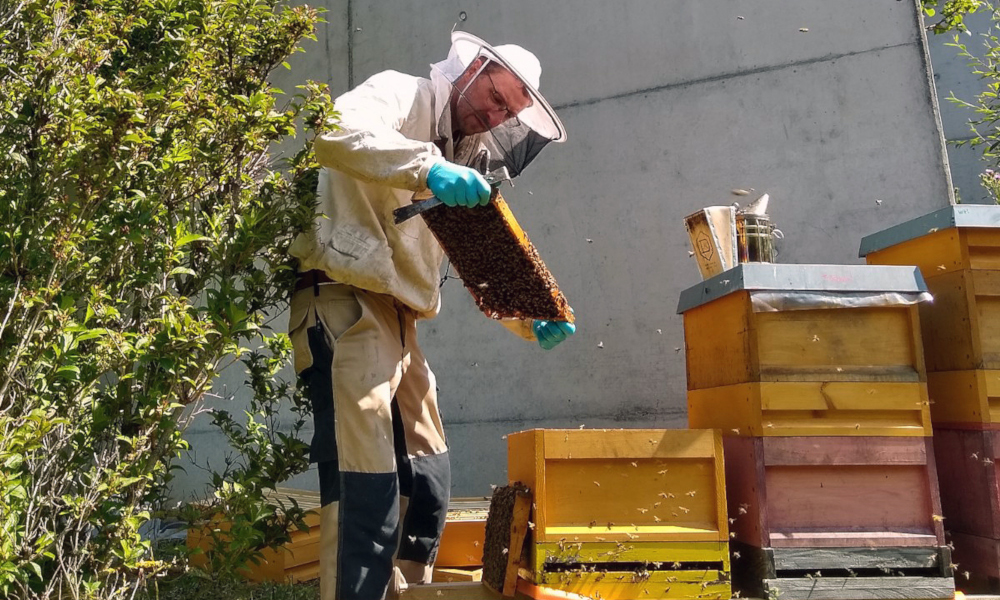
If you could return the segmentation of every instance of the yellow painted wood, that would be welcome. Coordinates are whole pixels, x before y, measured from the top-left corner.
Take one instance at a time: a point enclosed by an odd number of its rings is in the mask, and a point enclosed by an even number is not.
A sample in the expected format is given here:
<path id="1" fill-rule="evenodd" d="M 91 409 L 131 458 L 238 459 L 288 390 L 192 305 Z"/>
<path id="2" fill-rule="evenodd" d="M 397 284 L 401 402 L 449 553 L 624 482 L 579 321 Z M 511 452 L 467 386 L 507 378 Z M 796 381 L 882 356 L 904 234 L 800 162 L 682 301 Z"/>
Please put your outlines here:
<path id="1" fill-rule="evenodd" d="M 928 374 L 928 385 L 933 421 L 940 423 L 1000 423 L 1000 370 L 964 370 L 954 371 L 932 372 Z"/>
<path id="2" fill-rule="evenodd" d="M 592 598 L 604 600 L 629 600 L 678 598 L 729 599 L 731 595 L 731 586 L 722 573 L 715 571 L 668 572 L 664 571 L 655 571 L 646 576 L 631 571 L 623 572 L 546 574 L 539 584 Z"/>
<path id="3" fill-rule="evenodd" d="M 969 267 L 974 270 L 993 270 L 1000 269 L 1000 232 L 995 228 L 968 228 L 960 230 L 968 253 Z"/>
<path id="4" fill-rule="evenodd" d="M 947 228 L 896 245 L 870 254 L 866 258 L 868 265 L 917 265 L 926 278 L 930 274 L 941 274 L 961 269 L 968 268 L 968 259 L 958 230 L 954 228 Z"/>
<path id="5" fill-rule="evenodd" d="M 564 528 L 575 530 L 588 527 L 591 523 L 604 529 L 622 527 L 643 539 L 658 534 L 669 536 L 684 533 L 711 533 L 717 540 L 719 531 L 715 469 L 711 459 L 685 459 L 678 461 L 655 459 L 631 461 L 627 459 L 552 460 L 546 462 L 548 491 L 544 498 L 546 519 L 545 539 L 566 535 Z"/>
<path id="6" fill-rule="evenodd" d="M 647 429 L 596 429 L 592 430 L 545 430 L 544 435 L 545 456 L 547 460 L 570 459 L 596 459 L 713 458 L 717 455 L 715 445 L 715 434 L 711 431 Z"/>
<path id="7" fill-rule="evenodd" d="M 547 542 L 557 542 L 561 540 L 570 540 L 574 542 L 597 542 L 612 541 L 633 543 L 638 542 L 647 542 L 666 539 L 689 542 L 705 542 L 720 541 L 724 535 L 715 529 L 702 529 L 690 527 L 655 525 L 614 525 L 610 527 L 568 526 L 550 526 L 535 536 L 536 540 Z"/>
<path id="8" fill-rule="evenodd" d="M 752 342 L 750 302 L 748 291 L 730 294 L 712 302 L 684 312 L 685 349 L 687 370 L 687 382 L 689 390 L 708 388 L 750 381 L 755 377 L 755 348 Z"/>
<path id="9" fill-rule="evenodd" d="M 721 429 L 726 435 L 761 436 L 833 435 L 856 436 L 932 436 L 930 405 L 926 385 L 921 383 L 875 382 L 765 382 L 742 384 L 688 392 L 688 413 L 690 427 Z"/>
<path id="10" fill-rule="evenodd" d="M 569 562 L 586 563 L 627 562 L 671 563 L 678 562 L 722 562 L 725 570 L 729 569 L 730 557 L 728 543 L 724 541 L 706 542 L 671 542 L 640 542 L 618 543 L 597 542 L 563 543 L 540 543 L 535 545 L 535 558 L 533 563 L 535 572 L 542 572 L 545 562 Z"/>
<path id="11" fill-rule="evenodd" d="M 534 503 L 534 541 L 558 541 L 563 538 L 597 541 L 677 540 L 696 541 L 728 540 L 728 527 L 720 433 L 715 431 L 681 430 L 534 430 L 508 435 L 508 476 L 511 482 L 522 481 L 532 488 Z"/>
<path id="12" fill-rule="evenodd" d="M 482 582 L 482 568 L 473 570 L 465 569 L 443 568 L 434 567 L 432 578 L 432 582 L 437 583 L 460 582 Z"/>
<path id="13" fill-rule="evenodd" d="M 913 305 L 867 308 L 827 309 L 754 313 L 754 327 L 757 334 L 760 372 L 773 380 L 808 378 L 814 380 L 825 380 L 829 378 L 811 376 L 815 373 L 843 372 L 855 380 L 923 380 L 922 363 L 916 349 L 920 343 L 919 332 L 913 330 L 910 312 L 918 310 Z"/>

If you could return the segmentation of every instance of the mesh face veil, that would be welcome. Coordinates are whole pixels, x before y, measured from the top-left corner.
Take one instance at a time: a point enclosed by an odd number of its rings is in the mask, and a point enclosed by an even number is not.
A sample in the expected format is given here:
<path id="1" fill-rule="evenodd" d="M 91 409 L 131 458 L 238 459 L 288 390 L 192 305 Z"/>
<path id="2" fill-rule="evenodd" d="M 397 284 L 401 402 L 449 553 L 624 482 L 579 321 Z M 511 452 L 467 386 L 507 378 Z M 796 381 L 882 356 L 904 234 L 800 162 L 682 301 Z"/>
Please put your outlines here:
<path id="1" fill-rule="evenodd" d="M 548 143 L 566 141 L 565 129 L 552 108 L 537 90 L 541 67 L 534 55 L 518 46 L 504 45 L 494 48 L 478 38 L 463 32 L 453 32 L 449 59 L 432 65 L 431 78 L 434 83 L 439 135 L 454 142 L 454 161 L 466 164 L 484 148 L 488 150 L 490 171 L 506 166 L 511 177 L 517 177 Z"/>

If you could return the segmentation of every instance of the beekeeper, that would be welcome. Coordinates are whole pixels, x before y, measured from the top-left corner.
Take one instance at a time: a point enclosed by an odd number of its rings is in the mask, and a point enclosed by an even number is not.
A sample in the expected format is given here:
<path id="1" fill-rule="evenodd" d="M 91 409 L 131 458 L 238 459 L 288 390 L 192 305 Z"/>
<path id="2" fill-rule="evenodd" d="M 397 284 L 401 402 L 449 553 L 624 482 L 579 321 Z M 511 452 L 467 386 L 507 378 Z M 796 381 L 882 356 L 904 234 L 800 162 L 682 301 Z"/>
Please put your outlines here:
<path id="1" fill-rule="evenodd" d="M 492 47 L 470 34 L 455 32 L 448 60 L 432 65 L 430 80 L 390 71 L 380 73 L 336 99 L 340 128 L 316 139 L 315 154 L 322 167 L 314 228 L 294 240 L 290 252 L 298 261 L 299 278 L 291 302 L 289 330 L 294 349 L 295 368 L 303 380 L 316 417 L 310 460 L 318 463 L 322 506 L 321 598 L 376 600 L 406 584 L 429 582 L 446 516 L 450 490 L 450 464 L 438 406 L 434 377 L 417 342 L 416 320 L 437 315 L 443 251 L 421 218 L 394 225 L 393 210 L 411 203 L 415 197 L 435 195 L 446 204 L 433 210 L 460 210 L 488 203 L 492 191 L 481 173 L 466 166 L 475 157 L 488 157 L 489 169 L 504 167 L 514 177 L 547 143 L 565 141 L 565 129 L 538 90 L 540 64 L 534 55 L 515 44 Z M 510 321 L 504 325 L 548 350 L 575 332 L 570 323 Z"/>

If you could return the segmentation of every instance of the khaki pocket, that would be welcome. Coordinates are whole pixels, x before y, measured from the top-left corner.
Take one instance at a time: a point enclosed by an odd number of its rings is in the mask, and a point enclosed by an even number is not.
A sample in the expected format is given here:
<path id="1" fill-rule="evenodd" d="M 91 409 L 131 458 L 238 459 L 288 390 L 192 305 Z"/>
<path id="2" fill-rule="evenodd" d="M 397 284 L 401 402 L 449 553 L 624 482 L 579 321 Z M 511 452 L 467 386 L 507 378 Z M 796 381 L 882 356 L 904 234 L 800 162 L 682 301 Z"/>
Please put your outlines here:
<path id="1" fill-rule="evenodd" d="M 308 328 L 316 326 L 317 315 L 321 320 L 328 344 L 332 348 L 337 339 L 362 318 L 362 308 L 352 287 L 341 284 L 325 284 L 320 286 L 318 296 L 313 289 L 300 290 L 293 295 L 290 308 L 289 325 L 289 335 L 293 346 L 295 372 L 299 374 L 313 365 L 314 359 L 309 345 Z"/>

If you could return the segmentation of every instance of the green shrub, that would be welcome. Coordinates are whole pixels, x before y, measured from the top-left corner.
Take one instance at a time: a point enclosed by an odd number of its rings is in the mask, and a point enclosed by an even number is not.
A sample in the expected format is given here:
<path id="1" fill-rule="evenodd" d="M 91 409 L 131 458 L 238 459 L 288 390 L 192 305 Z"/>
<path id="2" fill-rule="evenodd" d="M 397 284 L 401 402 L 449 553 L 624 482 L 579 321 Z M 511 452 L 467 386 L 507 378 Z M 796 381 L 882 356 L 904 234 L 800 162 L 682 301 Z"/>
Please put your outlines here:
<path id="1" fill-rule="evenodd" d="M 186 407 L 201 399 L 225 365 L 246 361 L 258 409 L 292 398 L 274 376 L 287 355 L 287 337 L 271 332 L 266 322 L 281 312 L 291 276 L 284 248 L 311 217 L 316 170 L 311 153 L 311 136 L 326 127 L 333 110 L 324 87 L 308 82 L 289 100 L 266 79 L 311 34 L 319 16 L 307 6 L 290 7 L 273 0 L 0 0 L 0 451 L 0 595 L 16 597 L 124 597 L 160 568 L 137 532 L 169 480 L 169 463 L 185 447 L 178 426 Z M 304 468 L 302 443 L 250 425 L 242 453 L 269 441 L 287 444 L 286 462 L 275 464 L 273 449 L 243 462 L 237 483 L 251 500 L 280 477 Z M 296 151 L 278 165 L 267 150 L 295 133 L 300 120 L 309 134 Z"/>

